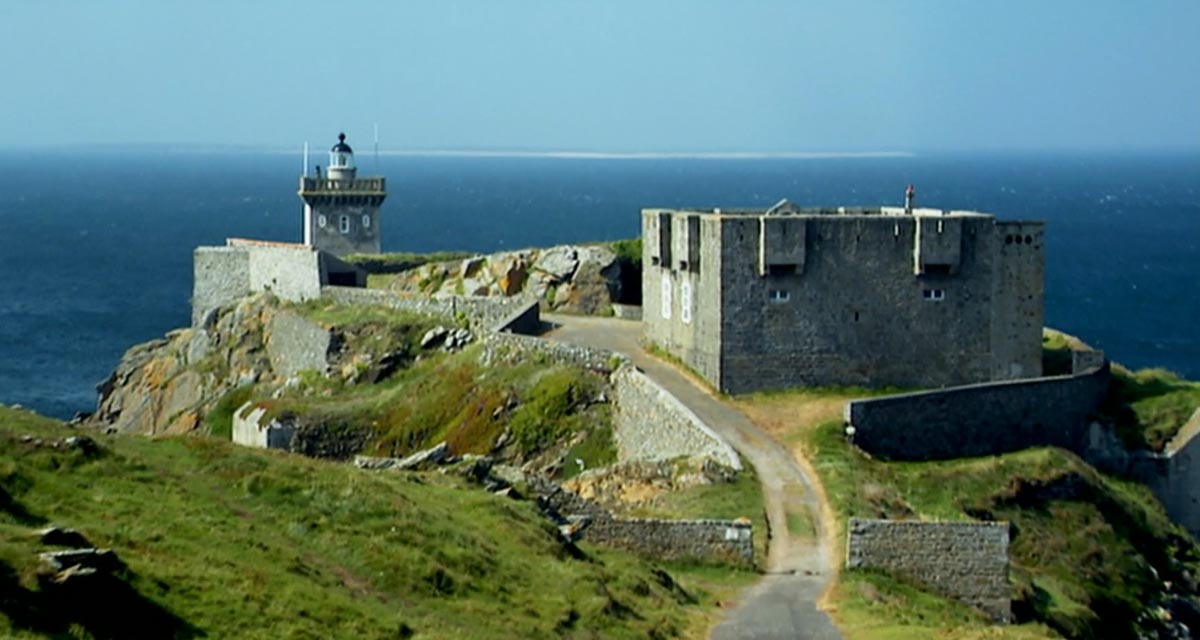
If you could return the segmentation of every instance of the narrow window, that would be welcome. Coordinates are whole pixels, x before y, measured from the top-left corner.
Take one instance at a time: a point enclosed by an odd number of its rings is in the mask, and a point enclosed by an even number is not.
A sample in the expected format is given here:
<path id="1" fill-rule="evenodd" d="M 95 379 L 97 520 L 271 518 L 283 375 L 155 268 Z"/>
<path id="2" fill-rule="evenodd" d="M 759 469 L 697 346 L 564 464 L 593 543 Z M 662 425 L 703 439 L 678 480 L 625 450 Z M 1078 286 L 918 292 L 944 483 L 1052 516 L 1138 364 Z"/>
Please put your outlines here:
<path id="1" fill-rule="evenodd" d="M 362 221 L 362 225 L 364 229 L 369 229 L 371 225 L 371 219 L 369 215 L 363 215 L 361 221 Z"/>
<path id="2" fill-rule="evenodd" d="M 672 285 L 669 274 L 664 273 L 661 282 L 661 314 L 663 319 L 670 319 L 672 310 Z"/>
<path id="3" fill-rule="evenodd" d="M 342 234 L 348 234 L 350 230 L 350 220 L 349 216 L 341 215 L 339 221 L 339 229 Z"/>
<path id="4" fill-rule="evenodd" d="M 681 283 L 680 294 L 680 299 L 681 307 L 680 312 L 681 320 L 686 324 L 690 324 L 692 319 L 691 307 L 692 305 L 692 287 L 690 282 L 685 281 Z"/>
<path id="5" fill-rule="evenodd" d="M 922 289 L 922 298 L 928 301 L 940 301 L 944 300 L 945 294 L 944 290 L 940 289 Z"/>
<path id="6" fill-rule="evenodd" d="M 790 300 L 790 294 L 787 290 L 773 289 L 768 292 L 768 299 L 774 303 L 782 303 Z"/>
<path id="7" fill-rule="evenodd" d="M 319 214 L 317 220 L 318 226 L 322 228 L 326 227 L 327 223 L 327 217 L 323 214 Z"/>

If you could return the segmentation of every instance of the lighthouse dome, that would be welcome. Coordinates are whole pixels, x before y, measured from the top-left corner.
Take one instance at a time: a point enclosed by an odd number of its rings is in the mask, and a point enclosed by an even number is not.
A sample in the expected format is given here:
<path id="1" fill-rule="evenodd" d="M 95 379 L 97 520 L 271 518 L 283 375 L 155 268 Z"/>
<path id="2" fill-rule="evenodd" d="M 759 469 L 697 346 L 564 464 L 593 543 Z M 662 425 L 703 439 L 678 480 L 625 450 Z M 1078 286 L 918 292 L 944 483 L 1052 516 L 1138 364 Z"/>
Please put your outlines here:
<path id="1" fill-rule="evenodd" d="M 332 147 L 331 152 L 336 153 L 352 154 L 353 152 L 352 148 L 347 144 L 345 142 L 346 135 L 343 133 L 339 133 L 338 138 L 338 143 Z"/>
<path id="2" fill-rule="evenodd" d="M 329 177 L 332 179 L 354 179 L 356 172 L 352 148 L 344 142 L 346 137 L 344 133 L 340 133 L 338 137 L 339 142 L 331 148 L 329 166 Z"/>

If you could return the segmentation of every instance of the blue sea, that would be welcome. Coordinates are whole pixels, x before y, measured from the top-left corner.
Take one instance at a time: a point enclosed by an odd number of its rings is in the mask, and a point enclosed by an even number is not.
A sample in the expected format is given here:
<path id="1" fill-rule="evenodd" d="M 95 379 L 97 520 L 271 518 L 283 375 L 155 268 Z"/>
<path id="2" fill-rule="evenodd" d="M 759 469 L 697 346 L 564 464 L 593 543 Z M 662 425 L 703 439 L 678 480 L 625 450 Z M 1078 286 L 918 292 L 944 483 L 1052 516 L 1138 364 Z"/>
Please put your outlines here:
<path id="1" fill-rule="evenodd" d="M 402 155 L 358 159 L 364 174 L 375 168 L 389 179 L 389 197 L 382 210 L 384 251 L 468 250 L 481 252 L 637 236 L 640 208 L 651 206 L 767 206 L 785 197 L 802 205 L 901 204 L 906 184 L 916 185 L 918 205 L 991 212 L 1007 218 L 1047 220 L 1046 317 L 1048 325 L 1079 335 L 1117 361 L 1136 368 L 1158 365 L 1200 379 L 1200 153 L 1120 154 L 1049 153 L 928 154 L 894 157 L 747 158 L 641 158 Z M 58 418 L 95 408 L 95 384 L 107 376 L 127 347 L 188 324 L 192 249 L 233 236 L 298 242 L 301 206 L 295 192 L 301 168 L 299 154 L 155 149 L 121 150 L 0 150 L 0 403 L 17 403 Z"/>

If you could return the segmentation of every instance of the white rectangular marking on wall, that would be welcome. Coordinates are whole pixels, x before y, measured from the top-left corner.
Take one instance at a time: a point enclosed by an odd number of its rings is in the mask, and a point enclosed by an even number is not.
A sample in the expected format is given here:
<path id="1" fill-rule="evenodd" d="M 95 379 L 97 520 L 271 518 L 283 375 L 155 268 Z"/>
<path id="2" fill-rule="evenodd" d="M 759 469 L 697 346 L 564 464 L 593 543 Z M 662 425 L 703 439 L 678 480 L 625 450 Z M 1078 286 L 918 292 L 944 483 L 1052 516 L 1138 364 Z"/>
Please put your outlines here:
<path id="1" fill-rule="evenodd" d="M 725 530 L 725 539 L 729 541 L 734 541 L 740 538 L 739 532 L 738 528 L 728 527 Z"/>
<path id="2" fill-rule="evenodd" d="M 691 310 L 692 302 L 692 288 L 690 282 L 684 281 L 681 285 L 681 319 L 686 324 L 690 324 L 692 319 L 692 314 Z"/>
<path id="3" fill-rule="evenodd" d="M 671 311 L 672 303 L 672 286 L 669 274 L 664 273 L 662 277 L 661 290 L 661 314 L 663 319 L 671 319 L 672 315 Z"/>

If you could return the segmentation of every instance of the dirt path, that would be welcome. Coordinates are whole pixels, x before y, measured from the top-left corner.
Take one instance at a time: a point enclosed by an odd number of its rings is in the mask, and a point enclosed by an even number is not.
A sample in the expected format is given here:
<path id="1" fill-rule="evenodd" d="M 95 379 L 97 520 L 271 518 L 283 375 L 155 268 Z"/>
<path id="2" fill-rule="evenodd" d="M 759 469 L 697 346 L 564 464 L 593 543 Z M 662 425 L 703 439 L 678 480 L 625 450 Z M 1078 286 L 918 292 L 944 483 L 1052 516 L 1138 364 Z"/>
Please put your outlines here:
<path id="1" fill-rule="evenodd" d="M 770 532 L 765 577 L 744 593 L 741 601 L 711 633 L 713 640 L 836 639 L 842 638 L 825 613 L 815 606 L 833 572 L 833 558 L 825 537 L 825 523 L 810 479 L 784 447 L 752 423 L 744 414 L 715 397 L 675 367 L 645 353 L 640 347 L 640 323 L 624 320 L 551 314 L 544 318 L 558 327 L 544 337 L 627 354 L 645 374 L 669 391 L 726 440 L 756 469 L 762 484 Z M 789 519 L 795 530 L 789 532 Z"/>

